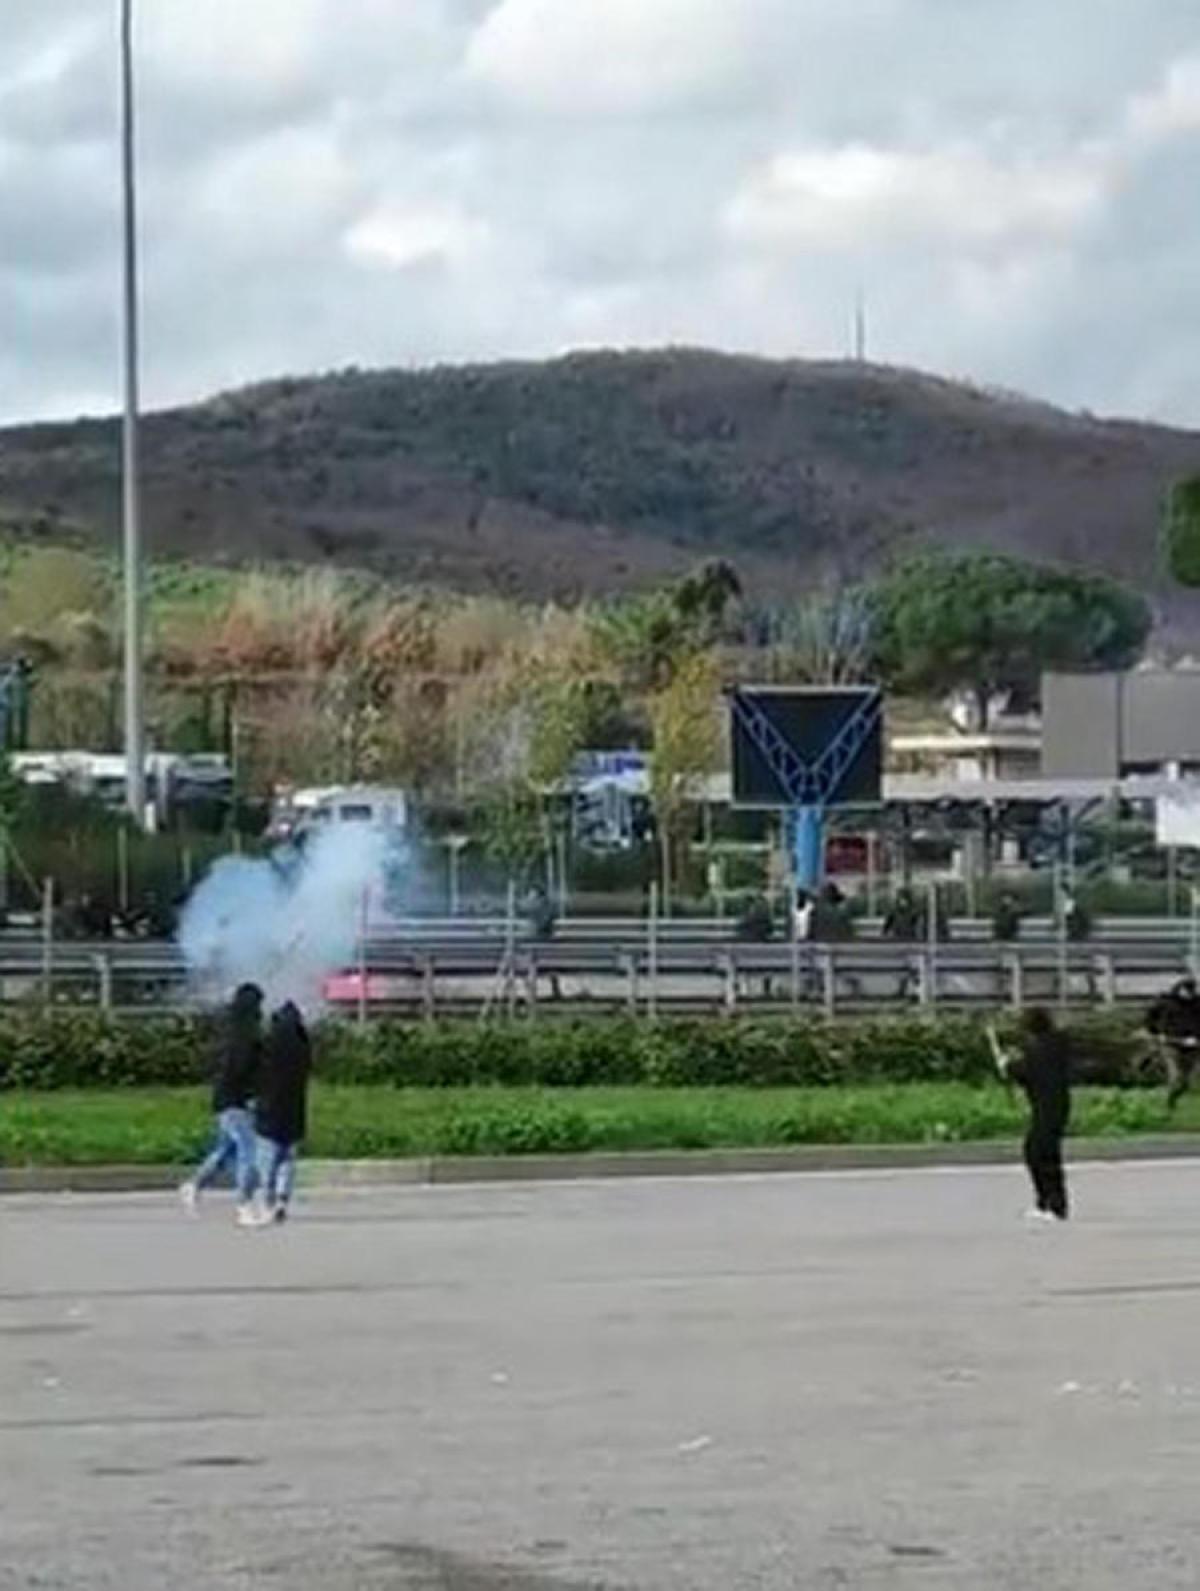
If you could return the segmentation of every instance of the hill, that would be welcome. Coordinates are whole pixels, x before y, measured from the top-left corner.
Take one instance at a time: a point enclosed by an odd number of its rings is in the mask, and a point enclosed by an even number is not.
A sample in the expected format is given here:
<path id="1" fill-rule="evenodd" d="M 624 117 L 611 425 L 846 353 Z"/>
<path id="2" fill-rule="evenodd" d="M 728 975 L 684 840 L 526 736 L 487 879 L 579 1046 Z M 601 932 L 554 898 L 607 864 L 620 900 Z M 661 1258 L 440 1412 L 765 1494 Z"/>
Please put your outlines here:
<path id="1" fill-rule="evenodd" d="M 563 597 L 634 586 L 718 553 L 736 560 L 752 588 L 781 593 L 832 571 L 855 573 L 909 536 L 984 545 L 1108 570 L 1151 591 L 1156 583 L 1156 519 L 1165 486 L 1181 473 L 1200 469 L 1200 434 L 1082 415 L 910 371 L 856 364 L 766 360 L 689 350 L 579 354 L 548 362 L 345 373 L 273 381 L 149 417 L 145 437 L 146 505 L 150 541 L 156 553 L 219 562 L 271 559 L 360 565 L 424 583 Z M 117 422 L 92 419 L 0 430 L 0 522 L 25 537 L 116 540 L 119 507 Z"/>

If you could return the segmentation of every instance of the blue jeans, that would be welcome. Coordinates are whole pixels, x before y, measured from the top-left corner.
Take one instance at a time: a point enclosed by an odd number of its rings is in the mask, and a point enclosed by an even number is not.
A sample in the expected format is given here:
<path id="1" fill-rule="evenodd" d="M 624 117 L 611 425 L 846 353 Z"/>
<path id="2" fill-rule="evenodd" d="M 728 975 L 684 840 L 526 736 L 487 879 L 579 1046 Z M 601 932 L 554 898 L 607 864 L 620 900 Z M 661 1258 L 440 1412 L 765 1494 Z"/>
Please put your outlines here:
<path id="1" fill-rule="evenodd" d="M 297 1143 L 281 1143 L 276 1140 L 260 1136 L 258 1140 L 258 1173 L 265 1203 L 271 1208 L 288 1206 L 294 1188 L 296 1168 Z"/>
<path id="2" fill-rule="evenodd" d="M 230 1161 L 234 1162 L 236 1187 L 239 1199 L 245 1203 L 253 1197 L 257 1183 L 257 1172 L 255 1152 L 255 1138 L 250 1111 L 243 1107 L 233 1107 L 220 1112 L 217 1117 L 216 1138 L 213 1147 L 192 1180 L 196 1188 L 201 1189 L 213 1182 Z"/>

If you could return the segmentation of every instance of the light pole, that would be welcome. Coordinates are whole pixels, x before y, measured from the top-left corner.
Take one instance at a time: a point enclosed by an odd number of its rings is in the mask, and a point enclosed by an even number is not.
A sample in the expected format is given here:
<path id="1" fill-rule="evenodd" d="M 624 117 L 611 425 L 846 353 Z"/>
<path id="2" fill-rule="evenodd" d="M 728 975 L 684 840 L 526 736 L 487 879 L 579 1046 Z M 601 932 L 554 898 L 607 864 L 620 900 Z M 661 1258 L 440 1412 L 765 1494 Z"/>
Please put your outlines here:
<path id="1" fill-rule="evenodd" d="M 138 296 L 133 11 L 134 0 L 121 0 L 121 148 L 123 221 L 123 350 L 124 410 L 122 434 L 122 514 L 124 606 L 124 731 L 126 803 L 133 820 L 140 826 L 145 822 L 146 795 L 143 702 L 142 588 L 138 426 L 139 410 Z"/>

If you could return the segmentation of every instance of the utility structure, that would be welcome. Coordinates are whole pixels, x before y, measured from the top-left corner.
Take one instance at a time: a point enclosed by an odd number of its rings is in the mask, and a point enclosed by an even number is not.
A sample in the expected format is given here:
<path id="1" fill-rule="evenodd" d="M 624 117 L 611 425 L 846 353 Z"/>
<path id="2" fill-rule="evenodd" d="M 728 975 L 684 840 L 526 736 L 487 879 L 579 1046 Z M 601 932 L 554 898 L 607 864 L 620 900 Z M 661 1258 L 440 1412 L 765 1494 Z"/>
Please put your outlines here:
<path id="1" fill-rule="evenodd" d="M 825 819 L 830 808 L 877 805 L 882 794 L 883 697 L 876 686 L 808 687 L 736 687 L 730 694 L 732 749 L 733 798 L 735 806 L 780 809 L 786 814 L 795 887 L 812 891 L 820 882 L 823 874 Z"/>
<path id="2" fill-rule="evenodd" d="M 121 0 L 120 18 L 121 102 L 122 269 L 124 410 L 122 432 L 122 524 L 124 604 L 124 736 L 126 803 L 132 818 L 139 826 L 145 822 L 146 802 L 143 666 L 143 610 L 139 459 L 139 315 L 138 286 L 135 77 L 134 72 L 134 0 Z"/>

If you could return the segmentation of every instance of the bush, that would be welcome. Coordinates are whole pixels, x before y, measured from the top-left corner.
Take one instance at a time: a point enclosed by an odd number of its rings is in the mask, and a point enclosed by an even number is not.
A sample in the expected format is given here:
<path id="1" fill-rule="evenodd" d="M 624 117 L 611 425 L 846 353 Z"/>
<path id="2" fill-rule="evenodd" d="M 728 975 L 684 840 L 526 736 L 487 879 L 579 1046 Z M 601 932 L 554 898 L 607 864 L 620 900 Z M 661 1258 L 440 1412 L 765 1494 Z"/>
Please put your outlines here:
<path id="1" fill-rule="evenodd" d="M 951 1016 L 826 1023 L 819 1021 L 674 1021 L 594 1020 L 556 1025 L 521 1022 L 414 1024 L 381 1022 L 362 1028 L 336 1022 L 324 1025 L 317 1034 L 317 1071 L 326 1082 L 436 1088 L 482 1085 L 552 1088 L 640 1085 L 656 1087 L 820 1087 L 852 1083 L 979 1082 L 991 1075 L 992 1064 L 983 1023 L 973 1017 Z M 207 1074 L 208 1028 L 204 1019 L 172 1016 L 127 1020 L 94 1011 L 14 1011 L 0 1015 L 0 1090 L 177 1086 L 202 1082 Z M 1131 1018 L 1106 1012 L 1073 1022 L 1079 1081 L 1124 1088 L 1151 1079 L 1139 1068 L 1146 1051 Z"/>

